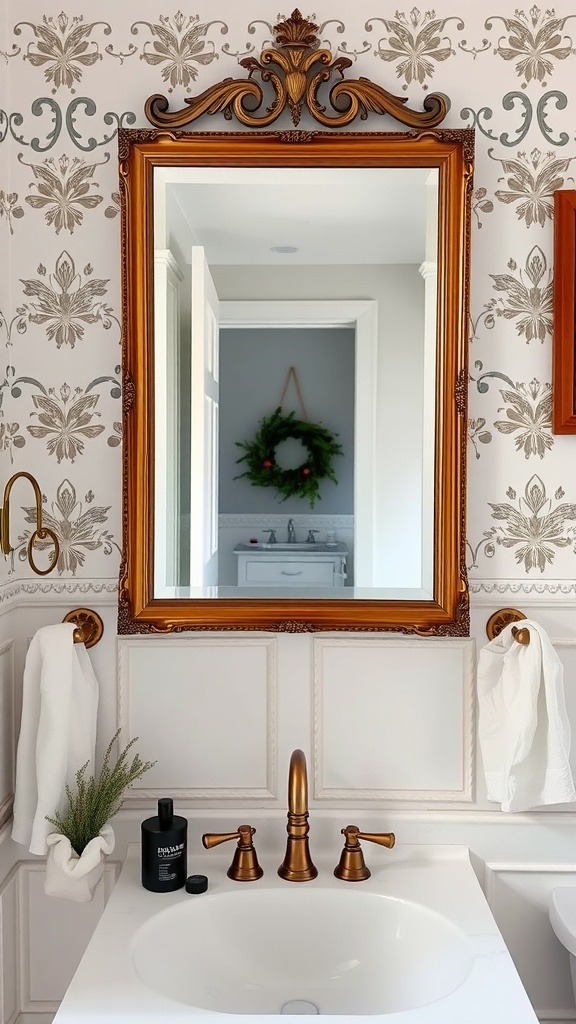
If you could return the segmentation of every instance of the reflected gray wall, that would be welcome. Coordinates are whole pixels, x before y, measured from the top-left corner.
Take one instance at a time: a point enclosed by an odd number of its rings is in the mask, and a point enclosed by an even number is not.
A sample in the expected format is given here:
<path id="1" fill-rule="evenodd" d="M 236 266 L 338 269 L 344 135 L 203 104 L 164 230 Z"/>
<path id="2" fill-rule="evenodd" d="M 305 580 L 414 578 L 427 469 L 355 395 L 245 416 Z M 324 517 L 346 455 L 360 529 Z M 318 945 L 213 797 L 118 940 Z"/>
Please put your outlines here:
<path id="1" fill-rule="evenodd" d="M 262 418 L 270 415 L 278 405 L 287 374 L 292 365 L 296 369 L 300 382 L 308 419 L 321 423 L 338 437 L 345 453 L 332 460 L 338 484 L 326 480 L 321 483 L 320 498 L 312 512 L 326 514 L 353 514 L 354 448 L 354 379 L 355 345 L 354 332 L 352 328 L 252 329 L 237 328 L 220 330 L 220 415 L 219 512 L 225 514 L 260 513 L 284 511 L 288 513 L 312 513 L 308 502 L 298 497 L 282 500 L 274 488 L 253 487 L 247 479 L 233 479 L 244 467 L 236 461 L 242 454 L 235 441 L 252 441 Z M 282 408 L 286 412 L 293 411 L 300 417 L 302 412 L 292 380 Z"/>

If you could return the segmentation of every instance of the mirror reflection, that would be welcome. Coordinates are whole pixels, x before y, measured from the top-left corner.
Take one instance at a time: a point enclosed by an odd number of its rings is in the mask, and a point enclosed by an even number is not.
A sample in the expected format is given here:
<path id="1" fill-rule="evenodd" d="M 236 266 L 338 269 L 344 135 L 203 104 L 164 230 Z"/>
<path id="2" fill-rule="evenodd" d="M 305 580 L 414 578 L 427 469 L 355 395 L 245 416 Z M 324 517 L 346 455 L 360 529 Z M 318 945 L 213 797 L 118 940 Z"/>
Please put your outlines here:
<path id="1" fill-rule="evenodd" d="M 154 167 L 154 596 L 321 596 L 325 598 L 376 597 L 431 600 L 433 587 L 433 550 L 438 202 L 438 170 L 424 167 Z"/>

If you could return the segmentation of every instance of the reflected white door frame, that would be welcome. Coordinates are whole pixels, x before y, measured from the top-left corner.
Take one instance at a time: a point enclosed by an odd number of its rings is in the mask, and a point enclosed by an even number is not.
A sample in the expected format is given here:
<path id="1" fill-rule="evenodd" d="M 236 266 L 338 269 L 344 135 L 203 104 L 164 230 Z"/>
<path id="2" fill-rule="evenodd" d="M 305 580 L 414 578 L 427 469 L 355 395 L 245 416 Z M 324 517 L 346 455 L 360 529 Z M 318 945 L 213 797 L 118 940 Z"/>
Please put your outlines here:
<path id="1" fill-rule="evenodd" d="M 254 301 L 220 301 L 220 327 L 283 328 L 319 328 L 350 327 L 355 330 L 354 519 L 354 584 L 358 587 L 370 587 L 374 585 L 374 572 L 375 532 L 378 519 L 376 506 L 375 473 L 377 440 L 376 436 L 378 329 L 378 303 L 374 300 L 318 300 Z"/>
<path id="2" fill-rule="evenodd" d="M 172 253 L 165 249 L 154 252 L 154 317 L 155 361 L 155 461 L 154 538 L 155 590 L 159 592 L 168 585 L 176 585 L 180 555 L 179 544 L 180 475 L 178 463 L 178 442 L 180 402 L 179 324 L 183 275 Z"/>
<path id="3" fill-rule="evenodd" d="M 203 246 L 191 246 L 191 369 L 190 402 L 191 411 L 190 478 L 190 587 L 216 586 L 218 569 L 218 531 L 217 527 L 218 483 L 217 461 L 218 457 L 219 357 L 219 301 L 206 258 Z"/>

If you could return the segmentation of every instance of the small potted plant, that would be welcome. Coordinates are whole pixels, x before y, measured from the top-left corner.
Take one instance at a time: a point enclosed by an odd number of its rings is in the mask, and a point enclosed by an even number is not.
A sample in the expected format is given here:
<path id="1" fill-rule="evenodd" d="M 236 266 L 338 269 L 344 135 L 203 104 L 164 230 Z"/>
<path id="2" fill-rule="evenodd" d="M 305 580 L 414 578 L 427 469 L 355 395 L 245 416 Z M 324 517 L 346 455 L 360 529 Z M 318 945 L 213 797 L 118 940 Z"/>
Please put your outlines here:
<path id="1" fill-rule="evenodd" d="M 86 903 L 92 899 L 95 888 L 103 874 L 106 856 L 113 852 L 115 841 L 114 833 L 109 821 L 121 808 L 127 790 L 157 762 L 143 762 L 137 752 L 129 761 L 128 754 L 138 737 L 133 738 L 120 753 L 115 763 L 111 766 L 112 749 L 120 733 L 120 728 L 112 738 L 105 753 L 99 774 L 85 778 L 88 762 L 77 771 L 75 790 L 66 785 L 67 806 L 64 811 L 47 818 L 56 830 L 47 836 L 48 853 L 45 884 L 45 893 Z"/>

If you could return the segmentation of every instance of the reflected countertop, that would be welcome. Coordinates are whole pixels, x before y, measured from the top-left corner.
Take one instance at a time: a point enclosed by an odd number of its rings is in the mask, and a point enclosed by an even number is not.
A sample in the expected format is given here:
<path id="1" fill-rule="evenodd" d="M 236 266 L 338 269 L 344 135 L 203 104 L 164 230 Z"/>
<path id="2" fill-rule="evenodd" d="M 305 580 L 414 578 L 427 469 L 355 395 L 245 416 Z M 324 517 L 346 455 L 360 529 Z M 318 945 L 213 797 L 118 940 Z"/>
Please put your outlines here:
<path id="1" fill-rule="evenodd" d="M 264 542 L 260 543 L 238 543 L 234 548 L 234 554 L 260 553 L 264 552 L 281 554 L 283 556 L 292 554 L 300 556 L 303 554 L 307 555 L 330 554 L 348 554 L 348 548 L 346 544 L 339 542 L 330 543 L 322 542 L 278 542 L 274 543 Z"/>

